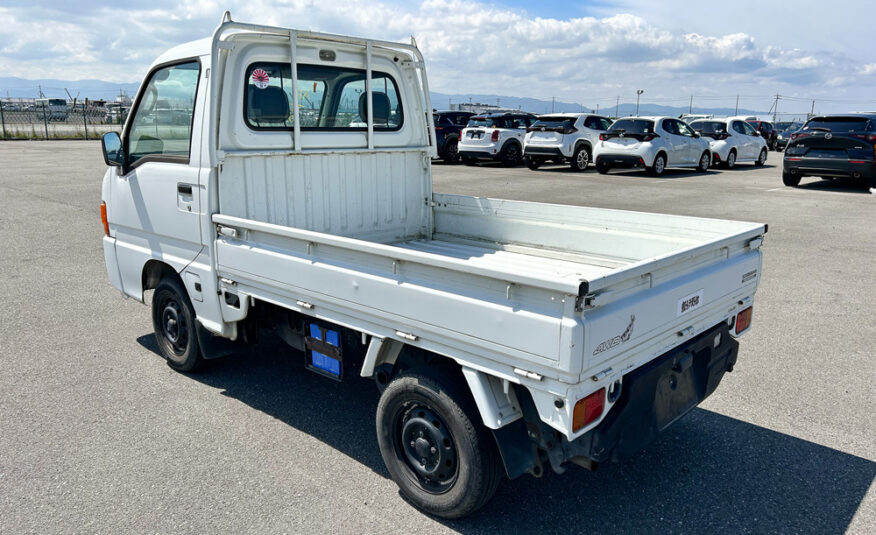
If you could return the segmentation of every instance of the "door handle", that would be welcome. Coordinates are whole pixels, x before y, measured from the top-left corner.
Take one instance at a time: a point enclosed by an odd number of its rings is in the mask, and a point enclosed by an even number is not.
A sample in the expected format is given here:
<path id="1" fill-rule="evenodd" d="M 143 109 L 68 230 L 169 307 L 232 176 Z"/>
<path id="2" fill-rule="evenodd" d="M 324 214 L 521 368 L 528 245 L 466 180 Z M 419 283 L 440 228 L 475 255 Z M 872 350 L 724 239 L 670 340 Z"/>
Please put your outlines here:
<path id="1" fill-rule="evenodd" d="M 186 195 L 192 195 L 193 191 L 191 185 L 187 184 L 178 184 L 178 193 Z"/>

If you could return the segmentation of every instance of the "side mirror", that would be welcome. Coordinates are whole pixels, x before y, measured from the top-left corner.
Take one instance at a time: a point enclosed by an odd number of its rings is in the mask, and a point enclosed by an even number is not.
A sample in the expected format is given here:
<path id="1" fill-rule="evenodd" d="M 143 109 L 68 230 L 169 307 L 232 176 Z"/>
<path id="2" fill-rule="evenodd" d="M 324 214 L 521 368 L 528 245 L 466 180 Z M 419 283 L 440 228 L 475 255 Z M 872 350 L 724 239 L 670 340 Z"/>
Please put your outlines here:
<path id="1" fill-rule="evenodd" d="M 755 131 L 754 135 L 758 137 L 762 136 L 761 135 L 761 132 L 757 131 Z"/>
<path id="2" fill-rule="evenodd" d="M 101 141 L 102 149 L 105 162 L 108 166 L 122 167 L 124 165 L 125 161 L 121 140 L 119 134 L 116 132 L 107 132 L 102 136 Z"/>
<path id="3" fill-rule="evenodd" d="M 696 138 L 700 138 L 701 136 L 700 131 L 696 131 L 696 129 L 693 133 L 693 137 Z"/>

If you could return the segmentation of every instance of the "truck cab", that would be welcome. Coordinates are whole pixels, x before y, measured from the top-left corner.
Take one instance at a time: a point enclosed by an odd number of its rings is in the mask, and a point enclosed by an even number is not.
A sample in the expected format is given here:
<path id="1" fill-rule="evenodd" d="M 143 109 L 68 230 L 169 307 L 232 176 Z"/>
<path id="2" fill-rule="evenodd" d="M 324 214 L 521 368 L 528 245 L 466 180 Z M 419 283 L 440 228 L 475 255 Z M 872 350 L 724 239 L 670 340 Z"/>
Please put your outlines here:
<path id="1" fill-rule="evenodd" d="M 376 418 L 378 444 L 387 469 L 405 497 L 422 510 L 448 519 L 467 515 L 487 503 L 503 477 L 541 476 L 546 466 L 561 474 L 569 461 L 593 469 L 601 462 L 629 457 L 709 395 L 737 362 L 738 340 L 751 326 L 753 299 L 761 274 L 763 224 L 441 194 L 433 191 L 431 170 L 436 138 L 424 60 L 415 43 L 398 43 L 234 22 L 227 13 L 211 38 L 175 47 L 155 60 L 141 86 L 121 134 L 107 133 L 101 140 L 107 168 L 102 185 L 103 249 L 110 283 L 126 296 L 150 305 L 158 349 L 171 367 L 186 374 L 256 341 L 261 330 L 270 329 L 302 354 L 304 367 L 332 381 L 374 380 L 379 396 Z"/>

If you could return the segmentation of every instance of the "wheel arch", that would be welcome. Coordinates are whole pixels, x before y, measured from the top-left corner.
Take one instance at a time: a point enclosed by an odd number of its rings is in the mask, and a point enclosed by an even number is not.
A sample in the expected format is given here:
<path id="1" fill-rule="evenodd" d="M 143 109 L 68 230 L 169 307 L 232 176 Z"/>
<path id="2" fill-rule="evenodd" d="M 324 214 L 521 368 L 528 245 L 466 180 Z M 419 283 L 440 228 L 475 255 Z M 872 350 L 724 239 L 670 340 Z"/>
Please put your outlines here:
<path id="1" fill-rule="evenodd" d="M 182 281 L 178 273 L 168 264 L 160 260 L 154 259 L 150 259 L 143 266 L 141 278 L 141 290 L 144 294 L 148 290 L 155 289 L 163 278 L 170 277 L 174 278 L 181 282 Z"/>
<path id="2" fill-rule="evenodd" d="M 592 144 L 589 140 L 585 139 L 580 139 L 576 141 L 574 146 L 573 153 L 583 146 L 588 150 L 592 157 L 593 152 L 593 148 Z"/>

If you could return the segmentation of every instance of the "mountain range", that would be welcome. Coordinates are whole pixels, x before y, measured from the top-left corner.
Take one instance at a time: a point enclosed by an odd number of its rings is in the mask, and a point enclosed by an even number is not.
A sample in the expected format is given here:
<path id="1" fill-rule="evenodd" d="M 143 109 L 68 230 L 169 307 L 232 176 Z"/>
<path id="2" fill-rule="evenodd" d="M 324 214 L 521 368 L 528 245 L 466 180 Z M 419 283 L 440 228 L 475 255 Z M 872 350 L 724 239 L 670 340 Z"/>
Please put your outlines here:
<path id="1" fill-rule="evenodd" d="M 91 79 L 74 81 L 54 79 L 41 79 L 31 80 L 14 77 L 0 77 L 0 98 L 38 98 L 41 89 L 46 98 L 68 98 L 67 92 L 78 100 L 91 99 L 116 100 L 121 92 L 133 97 L 139 87 L 139 83 L 122 83 Z M 596 106 L 586 103 L 484 94 L 450 94 L 431 92 L 432 107 L 439 110 L 449 109 L 450 105 L 469 102 L 493 105 L 497 104 L 503 108 L 518 109 L 535 113 L 597 111 Z M 657 115 L 678 116 L 689 111 L 689 106 L 667 106 L 643 102 L 639 106 L 639 113 L 643 115 Z M 599 109 L 600 113 L 611 116 L 626 116 L 634 114 L 636 110 L 636 103 L 622 103 L 617 106 L 610 106 Z M 694 107 L 692 113 L 720 115 L 732 115 L 737 111 L 733 108 L 721 107 Z M 748 109 L 738 109 L 738 115 L 765 115 L 766 112 Z"/>

